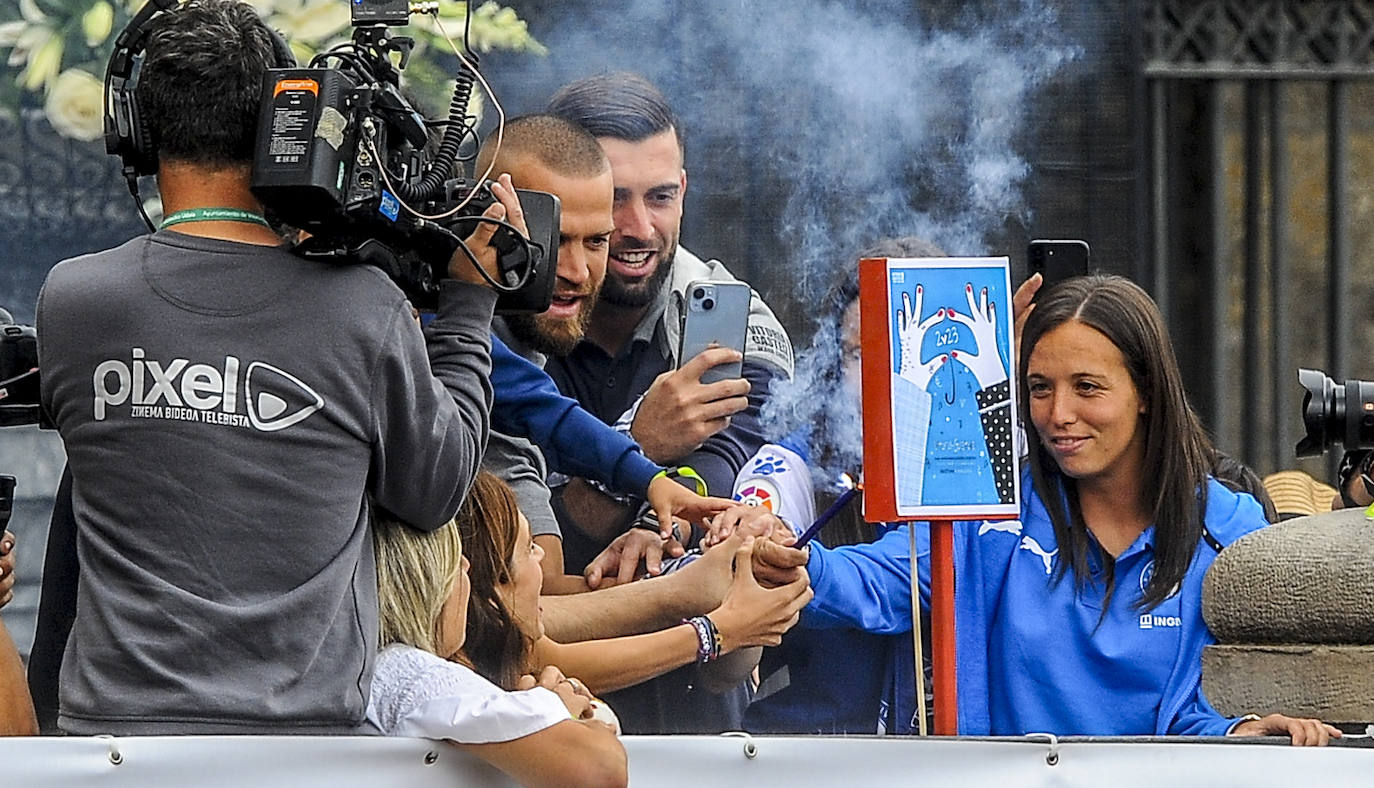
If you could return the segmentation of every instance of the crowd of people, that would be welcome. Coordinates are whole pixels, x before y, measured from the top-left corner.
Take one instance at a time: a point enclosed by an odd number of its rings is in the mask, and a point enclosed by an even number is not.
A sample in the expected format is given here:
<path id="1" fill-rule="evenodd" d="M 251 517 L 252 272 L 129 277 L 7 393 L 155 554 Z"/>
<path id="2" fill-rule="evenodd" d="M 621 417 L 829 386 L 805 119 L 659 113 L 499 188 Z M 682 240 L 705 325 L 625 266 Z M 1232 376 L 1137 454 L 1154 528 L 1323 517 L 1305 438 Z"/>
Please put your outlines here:
<path id="1" fill-rule="evenodd" d="M 37 306 L 43 404 L 64 440 L 69 461 L 48 545 L 42 612 L 28 677 L 0 626 L 0 729 L 78 734 L 376 733 L 445 739 L 531 785 L 617 784 L 628 779 L 619 733 L 910 733 L 922 714 L 909 632 L 929 605 L 929 531 L 918 523 L 863 524 L 853 503 L 806 549 L 792 545 L 834 490 L 813 483 L 807 465 L 862 473 L 862 458 L 834 441 L 859 401 L 857 284 L 850 265 L 820 306 L 818 340 L 795 361 L 787 331 L 755 291 L 743 353 L 722 347 L 678 359 L 684 293 L 693 281 L 736 282 L 723 263 L 694 256 L 679 241 L 687 179 L 684 125 L 655 86 L 633 74 L 596 75 L 562 87 L 541 113 L 514 119 L 482 146 L 476 164 L 497 174 L 486 216 L 525 230 L 517 188 L 550 192 L 562 203 L 553 305 L 540 315 L 494 317 L 495 295 L 466 256 L 454 256 L 434 314 L 418 321 L 402 292 L 375 267 L 329 265 L 291 254 L 248 187 L 263 75 L 274 59 L 271 31 L 239 0 L 192 0 L 153 19 L 136 89 L 166 214 L 198 217 L 52 268 Z M 957 525 L 958 724 L 961 734 L 1288 735 L 1295 744 L 1323 744 L 1340 732 L 1314 719 L 1221 716 L 1201 692 L 1201 579 L 1220 549 L 1268 522 L 1253 486 L 1236 488 L 1188 403 L 1164 323 L 1146 292 L 1122 277 L 1094 275 L 1039 289 L 1034 277 L 1015 293 L 1017 378 L 1026 456 L 1019 520 Z M 796 373 L 820 406 L 762 418 Z M 867 256 L 940 256 L 941 249 L 906 237 L 855 252 Z M 476 261 L 495 272 L 494 224 L 479 224 L 466 241 Z M 773 497 L 766 507 L 735 503 L 766 463 Z M 0 595 L 13 583 L 13 537 L 0 541 Z M 702 383 L 706 369 L 743 360 L 741 377 Z"/>

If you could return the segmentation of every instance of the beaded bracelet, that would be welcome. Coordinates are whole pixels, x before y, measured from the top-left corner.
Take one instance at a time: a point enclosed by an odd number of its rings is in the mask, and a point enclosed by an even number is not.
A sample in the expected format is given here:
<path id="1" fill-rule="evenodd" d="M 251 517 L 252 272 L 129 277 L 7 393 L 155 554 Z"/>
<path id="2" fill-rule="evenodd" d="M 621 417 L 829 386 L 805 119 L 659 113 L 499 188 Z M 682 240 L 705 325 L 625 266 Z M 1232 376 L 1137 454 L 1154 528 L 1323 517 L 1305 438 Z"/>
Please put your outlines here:
<path id="1" fill-rule="evenodd" d="M 688 619 L 683 619 L 682 623 L 692 626 L 698 635 L 697 663 L 702 664 L 714 661 L 721 656 L 722 643 L 721 637 L 712 620 L 707 616 L 699 616 Z"/>

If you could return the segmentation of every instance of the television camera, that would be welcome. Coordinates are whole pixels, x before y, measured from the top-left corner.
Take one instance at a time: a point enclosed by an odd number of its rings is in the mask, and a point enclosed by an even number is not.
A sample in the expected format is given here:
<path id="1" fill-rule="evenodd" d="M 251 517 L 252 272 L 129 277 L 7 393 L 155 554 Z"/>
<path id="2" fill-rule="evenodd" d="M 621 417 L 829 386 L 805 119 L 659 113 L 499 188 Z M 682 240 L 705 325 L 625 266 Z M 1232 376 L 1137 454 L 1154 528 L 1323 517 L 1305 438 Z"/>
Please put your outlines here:
<path id="1" fill-rule="evenodd" d="M 301 255 L 344 263 L 365 262 L 383 269 L 421 310 L 433 308 L 451 256 L 456 252 L 478 264 L 462 240 L 482 221 L 501 225 L 493 242 L 499 253 L 499 276 L 491 283 L 498 292 L 497 312 L 541 312 L 551 301 L 559 235 L 559 201 L 551 194 L 521 190 L 519 194 L 529 233 L 528 240 L 508 224 L 481 216 L 493 200 L 487 182 L 465 178 L 459 149 L 479 136 L 466 110 L 475 84 L 482 80 L 464 30 L 464 54 L 455 49 L 460 63 L 446 119 L 428 122 L 401 92 L 400 77 L 414 46 L 414 39 L 393 33 L 415 13 L 437 13 L 437 2 L 413 3 L 402 0 L 351 0 L 352 40 L 319 54 L 305 67 L 271 68 L 265 81 L 251 188 L 274 217 L 309 234 L 295 249 Z"/>

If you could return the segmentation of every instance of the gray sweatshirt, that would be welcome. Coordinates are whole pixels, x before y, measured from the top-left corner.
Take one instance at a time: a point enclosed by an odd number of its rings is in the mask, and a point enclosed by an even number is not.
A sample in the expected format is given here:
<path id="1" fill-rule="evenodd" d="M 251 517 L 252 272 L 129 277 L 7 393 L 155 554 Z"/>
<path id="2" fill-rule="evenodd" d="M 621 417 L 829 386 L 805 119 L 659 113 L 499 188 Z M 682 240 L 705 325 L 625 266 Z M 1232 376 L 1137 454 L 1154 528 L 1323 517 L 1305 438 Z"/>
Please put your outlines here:
<path id="1" fill-rule="evenodd" d="M 280 249 L 203 239 L 163 230 L 107 251 L 66 261 L 51 270 L 37 305 L 42 398 L 66 445 L 71 469 L 81 571 L 76 621 L 62 667 L 59 724 L 79 734 L 348 732 L 363 722 L 378 628 L 374 558 L 368 528 L 370 500 L 407 522 L 433 529 L 454 515 L 475 474 L 488 434 L 490 323 L 495 294 L 476 286 L 445 282 L 436 318 L 423 337 L 400 290 L 375 268 L 307 262 Z"/>

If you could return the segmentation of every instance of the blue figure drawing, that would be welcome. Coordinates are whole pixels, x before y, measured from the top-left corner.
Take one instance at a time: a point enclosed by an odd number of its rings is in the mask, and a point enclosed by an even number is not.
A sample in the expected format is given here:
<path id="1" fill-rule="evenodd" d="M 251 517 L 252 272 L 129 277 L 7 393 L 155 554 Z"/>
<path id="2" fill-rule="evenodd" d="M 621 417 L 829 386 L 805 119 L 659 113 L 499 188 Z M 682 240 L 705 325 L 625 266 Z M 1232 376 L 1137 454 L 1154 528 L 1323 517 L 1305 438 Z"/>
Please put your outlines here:
<path id="1" fill-rule="evenodd" d="M 893 316 L 895 377 L 893 386 L 899 506 L 962 505 L 1011 503 L 1013 499 L 1009 366 L 1010 340 L 998 326 L 996 303 L 1008 304 L 1004 271 L 999 268 L 952 269 L 892 271 L 892 296 L 901 293 L 901 305 Z M 925 280 L 909 290 L 913 274 Z M 920 428 L 909 422 L 923 418 Z"/>

